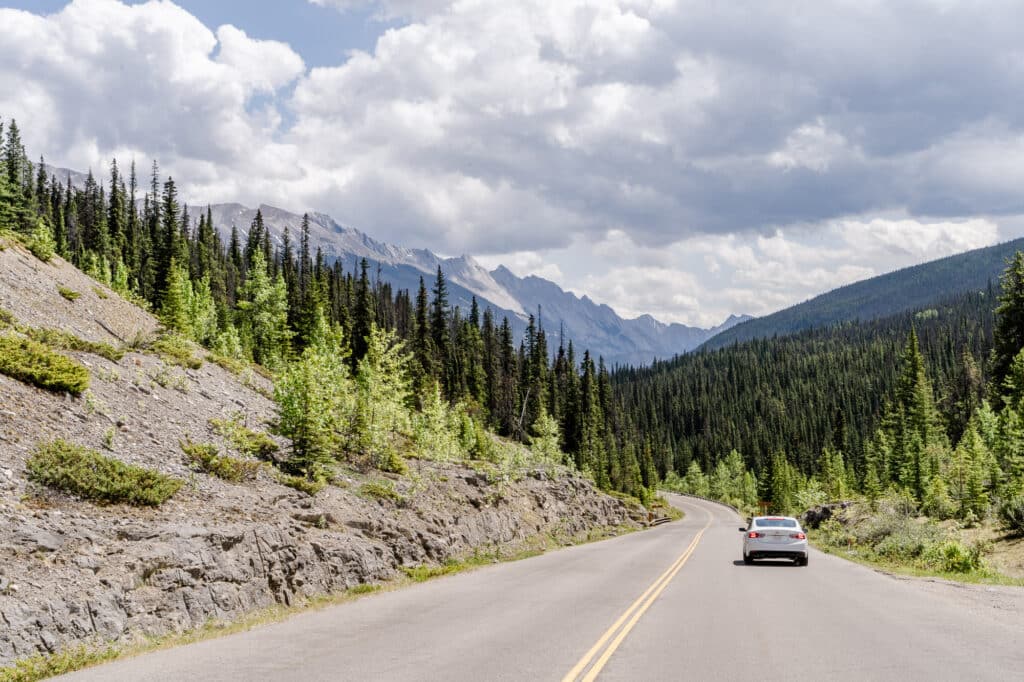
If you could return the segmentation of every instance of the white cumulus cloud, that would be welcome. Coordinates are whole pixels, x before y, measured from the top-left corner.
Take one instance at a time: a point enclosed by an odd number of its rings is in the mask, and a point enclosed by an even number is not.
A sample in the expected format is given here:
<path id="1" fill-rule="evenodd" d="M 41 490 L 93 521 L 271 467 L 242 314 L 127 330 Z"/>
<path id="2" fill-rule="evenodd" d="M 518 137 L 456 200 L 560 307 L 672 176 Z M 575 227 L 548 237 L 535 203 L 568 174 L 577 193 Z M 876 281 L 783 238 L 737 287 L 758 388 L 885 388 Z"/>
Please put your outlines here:
<path id="1" fill-rule="evenodd" d="M 1018 33 L 1024 14 L 1020 3 L 859 3 L 825 0 L 789 10 L 762 3 L 659 0 L 311 0 L 364 22 L 368 13 L 387 20 L 372 51 L 352 51 L 342 63 L 308 69 L 293 46 L 248 35 L 236 26 L 209 27 L 169 0 L 128 5 L 117 0 L 75 0 L 51 16 L 0 8 L 0 116 L 21 121 L 29 151 L 60 165 L 101 170 L 112 158 L 158 159 L 190 202 L 265 202 L 296 210 L 321 210 L 387 241 L 449 253 L 475 253 L 491 264 L 505 257 L 516 272 L 542 274 L 629 314 L 651 313 L 672 320 L 715 324 L 729 312 L 763 313 L 860 277 L 1024 233 L 1024 120 L 1014 94 L 1024 89 Z"/>

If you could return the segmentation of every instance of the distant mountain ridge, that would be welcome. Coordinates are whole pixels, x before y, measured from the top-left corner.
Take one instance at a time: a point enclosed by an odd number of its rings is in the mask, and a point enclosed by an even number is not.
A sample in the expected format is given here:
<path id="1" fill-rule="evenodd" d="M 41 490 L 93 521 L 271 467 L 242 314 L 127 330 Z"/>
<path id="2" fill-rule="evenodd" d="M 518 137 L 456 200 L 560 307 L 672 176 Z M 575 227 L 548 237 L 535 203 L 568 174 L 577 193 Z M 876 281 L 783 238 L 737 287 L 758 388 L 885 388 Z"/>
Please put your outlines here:
<path id="1" fill-rule="evenodd" d="M 474 295 L 483 307 L 491 306 L 498 317 L 508 316 L 516 330 L 522 332 L 529 315 L 540 311 L 540 319 L 552 339 L 559 329 L 581 349 L 585 348 L 611 365 L 636 365 L 649 363 L 655 359 L 667 359 L 693 350 L 716 334 L 751 318 L 747 316 L 732 316 L 718 327 L 706 329 L 663 323 L 648 315 L 623 320 L 611 307 L 565 291 L 554 283 L 536 276 L 519 277 L 502 265 L 490 272 L 469 255 L 452 258 L 443 258 L 426 249 L 412 249 L 376 241 L 360 230 L 342 225 L 324 213 L 309 213 L 311 248 L 320 248 L 329 260 L 341 260 L 346 268 L 353 269 L 365 257 L 382 280 L 389 281 L 395 288 L 416 290 L 420 276 L 432 288 L 438 266 L 443 270 L 449 285 L 451 303 L 467 311 Z M 225 239 L 234 225 L 242 236 L 247 234 L 257 210 L 235 203 L 211 205 L 212 220 Z M 269 205 L 260 205 L 264 224 L 279 244 L 286 228 L 297 243 L 302 216 Z"/>
<path id="2" fill-rule="evenodd" d="M 674 323 L 666 324 L 647 314 L 633 319 L 623 319 L 611 307 L 565 291 L 553 282 L 535 276 L 519 277 L 503 265 L 490 272 L 469 255 L 452 258 L 441 257 L 426 249 L 407 248 L 375 240 L 361 230 L 340 224 L 324 212 L 309 212 L 312 249 L 320 248 L 328 261 L 341 261 L 346 269 L 355 270 L 363 257 L 372 264 L 374 276 L 390 283 L 396 289 L 416 290 L 422 276 L 429 289 L 433 287 L 438 267 L 442 269 L 448 282 L 450 303 L 468 312 L 474 295 L 483 307 L 491 307 L 498 318 L 508 316 L 517 335 L 525 330 L 529 315 L 540 311 L 540 320 L 554 344 L 559 329 L 582 350 L 587 349 L 595 356 L 600 356 L 610 365 L 640 365 L 690 352 L 721 332 L 753 318 L 733 315 L 716 327 L 705 329 Z M 265 204 L 254 209 L 235 202 L 210 205 L 213 220 L 223 239 L 229 238 L 232 225 L 245 237 L 258 209 L 276 244 L 281 245 L 286 227 L 297 247 L 303 215 Z M 85 184 L 87 174 L 46 164 L 46 173 L 80 188 Z"/>
<path id="3" fill-rule="evenodd" d="M 1022 238 L 902 269 L 839 288 L 773 314 L 746 321 L 709 338 L 700 348 L 711 350 L 754 339 L 788 335 L 808 329 L 834 325 L 838 323 L 875 320 L 911 310 L 926 308 L 963 292 L 986 290 L 990 283 L 996 286 L 1008 260 L 1019 250 L 1024 250 L 1024 238 Z"/>

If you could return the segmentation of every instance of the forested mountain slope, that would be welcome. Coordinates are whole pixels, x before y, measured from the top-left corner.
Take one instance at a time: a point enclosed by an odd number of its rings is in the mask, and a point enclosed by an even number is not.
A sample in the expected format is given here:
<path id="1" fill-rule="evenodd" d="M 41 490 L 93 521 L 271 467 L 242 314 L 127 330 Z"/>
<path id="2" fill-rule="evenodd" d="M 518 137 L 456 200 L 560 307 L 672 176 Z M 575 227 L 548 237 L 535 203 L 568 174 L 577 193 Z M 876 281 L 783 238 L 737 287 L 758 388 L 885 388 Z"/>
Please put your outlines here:
<path id="1" fill-rule="evenodd" d="M 1016 251 L 1024 248 L 1024 238 L 977 250 L 907 268 L 842 287 L 776 313 L 748 321 L 711 338 L 702 347 L 708 349 L 722 348 L 738 342 L 795 333 L 806 329 L 859 320 L 872 320 L 907 311 L 930 307 L 939 301 L 964 292 L 988 290 L 989 285 L 997 282 L 1008 261 Z"/>
<path id="2" fill-rule="evenodd" d="M 812 472 L 824 447 L 840 449 L 857 468 L 863 463 L 865 444 L 879 424 L 884 405 L 892 397 L 905 344 L 912 329 L 917 329 L 928 372 L 940 394 L 952 393 L 952 398 L 939 404 L 956 431 L 969 416 L 962 413 L 963 404 L 978 404 L 982 376 L 969 376 L 983 367 L 992 345 L 994 299 L 988 291 L 955 296 L 924 311 L 908 312 L 867 322 L 851 323 L 774 338 L 752 340 L 717 350 L 704 350 L 646 368 L 616 372 L 612 377 L 620 410 L 633 416 L 638 432 L 656 434 L 666 445 L 656 451 L 675 452 L 674 468 L 682 474 L 693 460 L 705 470 L 736 448 L 757 471 L 767 472 L 772 455 L 781 451 L 804 472 Z M 974 360 L 972 366 L 964 366 L 964 351 Z"/>

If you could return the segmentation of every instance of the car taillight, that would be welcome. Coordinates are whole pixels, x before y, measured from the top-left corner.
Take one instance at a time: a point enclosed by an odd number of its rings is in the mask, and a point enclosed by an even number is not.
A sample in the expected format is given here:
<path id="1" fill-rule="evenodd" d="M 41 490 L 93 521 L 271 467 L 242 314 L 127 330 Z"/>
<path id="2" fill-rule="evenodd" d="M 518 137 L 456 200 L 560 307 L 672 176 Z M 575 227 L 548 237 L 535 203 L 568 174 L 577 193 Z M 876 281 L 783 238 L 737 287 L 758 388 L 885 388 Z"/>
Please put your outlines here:
<path id="1" fill-rule="evenodd" d="M 802 540 L 806 539 L 806 537 L 805 533 L 801 532 L 793 534 L 789 536 L 794 539 Z"/>
<path id="2" fill-rule="evenodd" d="M 747 537 L 753 539 L 755 539 L 763 536 L 759 533 L 754 531 L 750 531 L 752 532 L 749 532 Z"/>

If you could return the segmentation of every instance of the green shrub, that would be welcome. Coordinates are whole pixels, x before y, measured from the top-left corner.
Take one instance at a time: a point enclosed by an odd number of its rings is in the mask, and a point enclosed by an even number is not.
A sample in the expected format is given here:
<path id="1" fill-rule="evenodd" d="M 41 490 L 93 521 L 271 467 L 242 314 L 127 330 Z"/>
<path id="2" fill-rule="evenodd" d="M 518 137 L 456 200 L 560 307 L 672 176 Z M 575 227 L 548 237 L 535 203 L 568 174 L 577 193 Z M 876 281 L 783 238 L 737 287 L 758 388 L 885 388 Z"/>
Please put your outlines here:
<path id="1" fill-rule="evenodd" d="M 855 539 L 847 530 L 843 523 L 835 518 L 830 518 L 820 524 L 818 528 L 815 532 L 816 539 L 824 545 L 835 547 L 845 547 L 854 543 Z"/>
<path id="2" fill-rule="evenodd" d="M 58 291 L 62 297 L 69 301 L 73 302 L 78 299 L 82 295 L 76 291 L 66 287 L 58 285 Z"/>
<path id="3" fill-rule="evenodd" d="M 930 546 L 924 556 L 925 563 L 943 572 L 954 573 L 968 573 L 979 570 L 983 567 L 980 547 L 965 548 L 960 542 L 952 540 Z"/>
<path id="4" fill-rule="evenodd" d="M 193 354 L 193 344 L 180 334 L 164 334 L 153 343 L 152 348 L 165 362 L 191 369 L 198 369 L 203 365 L 203 360 Z"/>
<path id="5" fill-rule="evenodd" d="M 914 559 L 922 556 L 931 545 L 928 538 L 912 531 L 909 525 L 897 530 L 884 538 L 873 547 L 874 552 L 881 557 L 892 560 Z"/>
<path id="6" fill-rule="evenodd" d="M 6 310 L 0 307 L 0 329 L 7 327 L 13 326 L 16 324 L 16 320 L 13 314 Z"/>
<path id="7" fill-rule="evenodd" d="M 155 471 L 127 464 L 94 451 L 59 439 L 39 444 L 26 463 L 29 479 L 37 483 L 70 493 L 98 503 L 125 504 L 140 506 L 158 506 L 175 494 L 182 485 L 182 481 Z"/>
<path id="8" fill-rule="evenodd" d="M 406 498 L 395 490 L 392 481 L 383 481 L 373 481 L 362 484 L 359 489 L 359 494 L 374 499 L 391 501 L 399 505 L 406 503 Z"/>
<path id="9" fill-rule="evenodd" d="M 229 482 L 238 483 L 255 479 L 260 467 L 260 463 L 252 460 L 245 460 L 221 454 L 216 444 L 202 443 L 194 443 L 190 441 L 180 442 L 180 447 L 185 453 L 191 465 L 202 471 L 213 475 Z"/>
<path id="10" fill-rule="evenodd" d="M 159 370 L 153 373 L 150 377 L 156 384 L 164 388 L 171 388 L 179 391 L 183 393 L 188 393 L 189 389 L 189 383 L 188 379 L 185 375 L 174 372 L 165 366 L 161 366 Z"/>
<path id="11" fill-rule="evenodd" d="M 94 292 L 101 300 L 105 300 L 109 298 L 108 293 L 98 286 L 93 286 L 92 288 Z"/>
<path id="12" fill-rule="evenodd" d="M 0 335 L 0 372 L 22 382 L 55 392 L 68 392 L 74 395 L 79 395 L 88 387 L 90 377 L 86 368 L 76 361 L 53 351 L 47 346 L 32 340 L 8 335 Z"/>
<path id="13" fill-rule="evenodd" d="M 214 363 L 235 375 L 241 375 L 243 371 L 247 368 L 244 362 L 229 356 L 216 353 L 207 353 L 206 360 Z"/>
<path id="14" fill-rule="evenodd" d="M 318 479 L 314 480 L 309 479 L 303 476 L 298 476 L 279 473 L 277 477 L 278 482 L 284 485 L 295 489 L 305 493 L 311 496 L 315 495 L 322 490 L 327 485 L 326 481 Z"/>
<path id="15" fill-rule="evenodd" d="M 1024 535 L 1024 494 L 1016 494 L 1003 501 L 1000 505 L 998 511 L 999 517 L 1009 531 L 1015 534 Z"/>
<path id="16" fill-rule="evenodd" d="M 243 454 L 269 461 L 279 449 L 277 443 L 266 433 L 250 429 L 241 423 L 241 415 L 235 415 L 229 419 L 210 419 L 209 423 L 217 434 L 227 439 L 235 449 Z"/>
<path id="17" fill-rule="evenodd" d="M 106 343 L 88 341 L 80 338 L 71 333 L 60 330 L 41 328 L 24 327 L 19 329 L 33 340 L 55 348 L 92 353 L 98 355 L 114 362 L 119 362 L 123 357 L 126 351 Z"/>
<path id="18" fill-rule="evenodd" d="M 56 244 L 51 230 L 43 220 L 40 220 L 27 241 L 27 246 L 31 253 L 40 260 L 44 262 L 49 262 L 52 258 L 56 249 Z"/>
<path id="19" fill-rule="evenodd" d="M 882 500 L 877 511 L 867 516 L 860 516 L 855 512 L 851 518 L 841 519 L 834 518 L 822 523 L 815 533 L 815 540 L 823 546 L 854 550 L 861 557 L 888 565 L 907 566 L 934 572 L 965 574 L 984 570 L 983 556 L 987 546 L 981 545 L 966 547 L 935 521 L 905 515 L 906 507 L 897 499 Z"/>
<path id="20" fill-rule="evenodd" d="M 116 427 L 111 426 L 104 432 L 103 441 L 103 445 L 106 450 L 114 451 L 114 442 L 117 431 Z"/>

